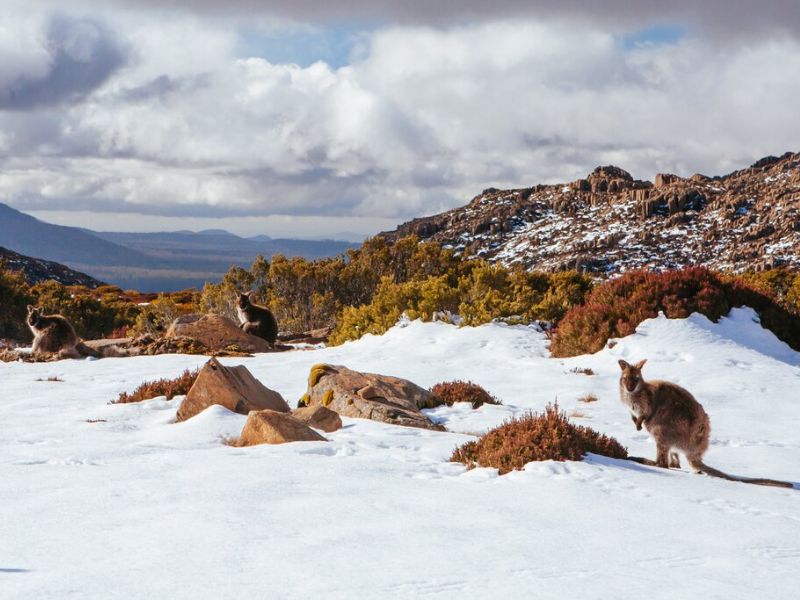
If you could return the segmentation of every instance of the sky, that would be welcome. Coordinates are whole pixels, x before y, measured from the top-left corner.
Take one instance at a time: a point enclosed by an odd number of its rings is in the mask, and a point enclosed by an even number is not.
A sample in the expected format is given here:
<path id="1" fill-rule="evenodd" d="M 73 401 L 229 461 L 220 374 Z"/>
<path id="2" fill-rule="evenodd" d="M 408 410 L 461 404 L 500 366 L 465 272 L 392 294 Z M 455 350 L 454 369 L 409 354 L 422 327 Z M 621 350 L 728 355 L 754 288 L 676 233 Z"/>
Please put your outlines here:
<path id="1" fill-rule="evenodd" d="M 372 234 L 407 220 L 464 204 L 487 187 L 518 187 L 574 180 L 600 165 L 615 164 L 646 180 L 659 172 L 725 174 L 767 155 L 800 150 L 800 14 L 795 0 L 749 3 L 738 0 L 609 1 L 349 0 L 122 0 L 57 2 L 0 0 L 0 201 L 52 222 L 104 230 L 162 230 L 224 228 L 243 235 L 322 237 L 341 232 Z"/>

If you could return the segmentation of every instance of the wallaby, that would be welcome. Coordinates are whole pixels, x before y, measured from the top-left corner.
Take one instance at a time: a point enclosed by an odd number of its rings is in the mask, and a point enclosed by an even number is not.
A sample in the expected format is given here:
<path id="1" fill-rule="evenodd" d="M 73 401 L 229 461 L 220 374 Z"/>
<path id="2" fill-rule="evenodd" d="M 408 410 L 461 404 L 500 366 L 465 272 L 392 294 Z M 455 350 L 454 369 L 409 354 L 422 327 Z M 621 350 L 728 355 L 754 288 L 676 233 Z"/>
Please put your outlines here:
<path id="1" fill-rule="evenodd" d="M 240 328 L 246 332 L 266 340 L 272 346 L 275 344 L 278 333 L 278 326 L 276 318 L 268 308 L 258 305 L 252 303 L 250 298 L 253 292 L 240 292 L 238 296 L 237 312 L 240 322 Z"/>
<path id="2" fill-rule="evenodd" d="M 89 356 L 100 359 L 101 354 L 83 343 L 68 320 L 63 315 L 44 315 L 42 309 L 28 305 L 27 323 L 34 336 L 32 348 L 33 353 L 56 353 L 65 358 L 78 358 Z"/>
<path id="3" fill-rule="evenodd" d="M 645 363 L 646 359 L 632 365 L 623 360 L 618 360 L 622 371 L 620 382 L 620 399 L 630 410 L 633 421 L 638 431 L 644 426 L 656 441 L 657 453 L 655 462 L 644 459 L 633 459 L 664 468 L 681 468 L 677 450 L 682 451 L 693 469 L 711 476 L 747 483 L 785 487 L 793 487 L 792 483 L 760 478 L 747 478 L 732 476 L 704 464 L 701 459 L 709 447 L 710 420 L 702 406 L 689 391 L 673 383 L 657 380 L 645 381 L 642 376 L 642 369 Z"/>

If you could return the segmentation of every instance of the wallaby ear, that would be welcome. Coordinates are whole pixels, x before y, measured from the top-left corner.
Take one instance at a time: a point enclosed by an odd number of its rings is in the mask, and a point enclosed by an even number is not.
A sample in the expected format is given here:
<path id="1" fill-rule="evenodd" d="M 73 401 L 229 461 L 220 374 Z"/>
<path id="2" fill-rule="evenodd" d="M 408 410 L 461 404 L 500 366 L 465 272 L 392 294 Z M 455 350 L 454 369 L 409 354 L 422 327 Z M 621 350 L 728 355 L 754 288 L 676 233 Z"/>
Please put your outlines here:
<path id="1" fill-rule="evenodd" d="M 631 365 L 624 360 L 620 359 L 619 360 L 618 362 L 620 367 L 623 371 L 629 368 L 630 368 Z"/>
<path id="2" fill-rule="evenodd" d="M 637 369 L 641 370 L 647 361 L 647 359 L 642 359 L 642 360 L 638 362 L 635 366 Z"/>
<path id="3" fill-rule="evenodd" d="M 27 305 L 27 310 L 29 313 L 34 311 L 35 310 L 36 310 L 34 306 L 30 305 Z"/>
<path id="4" fill-rule="evenodd" d="M 244 295 L 246 295 L 249 299 L 254 293 L 254 291 L 251 290 L 244 293 Z"/>

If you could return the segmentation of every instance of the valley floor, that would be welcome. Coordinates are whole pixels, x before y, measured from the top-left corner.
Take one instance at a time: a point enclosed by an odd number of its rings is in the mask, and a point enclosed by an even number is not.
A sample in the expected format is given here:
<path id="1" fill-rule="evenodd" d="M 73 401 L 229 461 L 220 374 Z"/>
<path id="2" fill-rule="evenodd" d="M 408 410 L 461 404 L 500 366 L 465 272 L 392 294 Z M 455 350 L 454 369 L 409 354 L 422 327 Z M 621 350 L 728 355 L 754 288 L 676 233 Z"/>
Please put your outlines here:
<path id="1" fill-rule="evenodd" d="M 246 418 L 214 407 L 185 423 L 171 424 L 180 399 L 113 406 L 106 403 L 147 379 L 174 376 L 205 361 L 205 356 L 162 356 L 33 364 L 0 364 L 0 598 L 510 598 L 787 599 L 800 597 L 800 489 L 764 488 L 593 456 L 580 463 L 531 463 L 525 470 L 500 477 L 491 469 L 468 470 L 447 461 L 454 447 L 511 416 L 556 401 L 579 423 L 616 437 L 633 454 L 654 457 L 655 447 L 644 431 L 637 433 L 618 397 L 618 359 L 649 359 L 644 376 L 671 380 L 690 389 L 710 414 L 713 432 L 706 463 L 731 473 L 800 481 L 800 357 L 754 322 L 754 312 L 739 308 L 717 325 L 696 314 L 685 320 L 652 319 L 634 334 L 596 355 L 565 359 L 549 359 L 544 335 L 533 328 L 493 324 L 470 329 L 422 322 L 403 323 L 383 335 L 327 349 L 221 360 L 227 364 L 243 364 L 293 405 L 304 392 L 310 365 L 321 362 L 404 377 L 426 387 L 445 380 L 471 379 L 498 396 L 504 406 L 438 408 L 427 412 L 455 434 L 419 430 L 350 419 L 324 442 L 238 448 L 223 445 L 223 437 L 238 435 Z M 594 393 L 599 401 L 584 405 L 577 399 Z M 595 376 L 571 372 L 576 367 L 593 369 Z"/>

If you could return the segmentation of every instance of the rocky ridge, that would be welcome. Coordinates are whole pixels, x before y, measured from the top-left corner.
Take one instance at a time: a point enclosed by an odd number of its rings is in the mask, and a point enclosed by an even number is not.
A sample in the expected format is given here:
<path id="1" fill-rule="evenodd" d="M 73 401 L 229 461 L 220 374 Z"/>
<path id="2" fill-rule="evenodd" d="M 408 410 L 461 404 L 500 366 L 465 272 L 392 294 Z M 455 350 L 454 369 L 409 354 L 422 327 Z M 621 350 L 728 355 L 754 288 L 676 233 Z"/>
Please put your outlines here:
<path id="1" fill-rule="evenodd" d="M 84 273 L 72 269 L 56 262 L 31 257 L 0 247 L 0 264 L 10 270 L 22 272 L 25 279 L 30 285 L 49 280 L 54 280 L 64 285 L 82 285 L 93 289 L 105 284 Z"/>
<path id="2" fill-rule="evenodd" d="M 392 232 L 380 234 L 391 240 L 411 234 L 453 248 L 461 254 L 530 269 L 551 271 L 575 269 L 604 276 L 637 268 L 660 270 L 700 264 L 721 271 L 763 270 L 780 266 L 800 268 L 800 153 L 787 153 L 781 156 L 763 158 L 748 168 L 715 178 L 699 174 L 686 178 L 667 173 L 657 174 L 653 182 L 634 179 L 627 171 L 615 166 L 598 167 L 586 177 L 569 183 L 508 190 L 486 189 L 466 206 L 405 223 Z"/>

